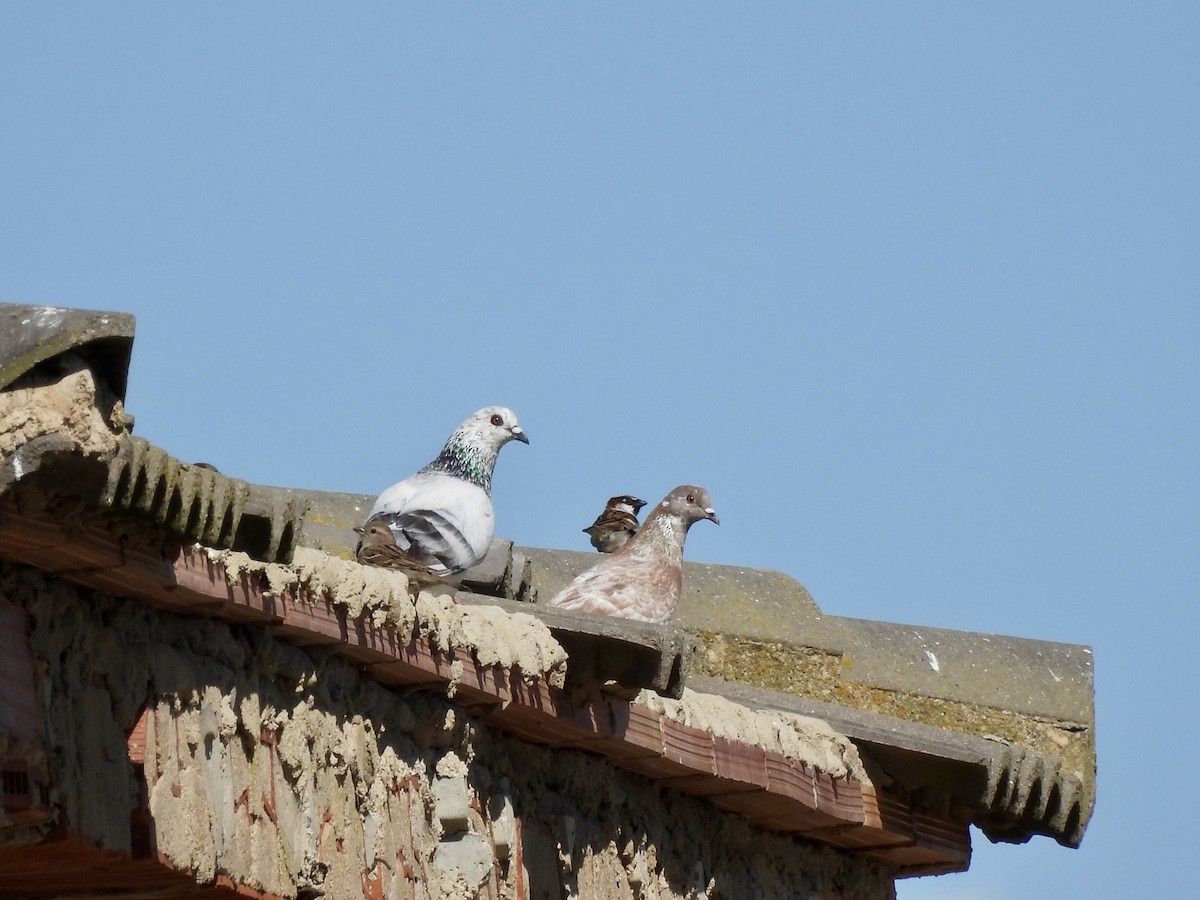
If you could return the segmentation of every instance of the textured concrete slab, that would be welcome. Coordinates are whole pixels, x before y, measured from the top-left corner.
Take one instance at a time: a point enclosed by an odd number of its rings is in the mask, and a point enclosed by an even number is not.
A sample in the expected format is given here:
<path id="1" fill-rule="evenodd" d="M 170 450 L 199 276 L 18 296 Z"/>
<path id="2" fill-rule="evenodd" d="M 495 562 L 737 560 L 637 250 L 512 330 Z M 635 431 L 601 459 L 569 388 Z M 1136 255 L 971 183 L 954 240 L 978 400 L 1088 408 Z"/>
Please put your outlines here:
<path id="1" fill-rule="evenodd" d="M 982 737 L 834 704 L 695 675 L 689 685 L 693 689 L 723 696 L 754 709 L 773 709 L 822 719 L 864 749 L 909 791 L 934 791 L 952 796 L 969 807 L 973 822 L 994 840 L 1026 841 L 1031 833 L 1047 835 L 1068 846 L 1079 846 L 1095 799 L 1080 776 L 1067 770 L 1059 758 L 995 738 Z"/>
<path id="2" fill-rule="evenodd" d="M 117 397 L 124 399 L 135 324 L 133 316 L 122 313 L 0 303 L 0 389 L 4 388 L 38 364 L 66 352 L 73 352 L 87 360 L 94 372 L 104 379 Z"/>
<path id="3" fill-rule="evenodd" d="M 826 616 L 814 629 L 817 645 L 838 651 L 856 680 L 887 689 L 950 699 L 1091 726 L 1094 722 L 1093 654 L 1089 647 L 1021 638 Z"/>
<path id="4" fill-rule="evenodd" d="M 375 497 L 371 495 L 279 488 L 273 488 L 304 499 L 309 509 L 303 521 L 299 541 L 300 546 L 321 550 L 347 559 L 353 556 L 358 536 L 352 529 L 363 524 L 373 504 Z"/>

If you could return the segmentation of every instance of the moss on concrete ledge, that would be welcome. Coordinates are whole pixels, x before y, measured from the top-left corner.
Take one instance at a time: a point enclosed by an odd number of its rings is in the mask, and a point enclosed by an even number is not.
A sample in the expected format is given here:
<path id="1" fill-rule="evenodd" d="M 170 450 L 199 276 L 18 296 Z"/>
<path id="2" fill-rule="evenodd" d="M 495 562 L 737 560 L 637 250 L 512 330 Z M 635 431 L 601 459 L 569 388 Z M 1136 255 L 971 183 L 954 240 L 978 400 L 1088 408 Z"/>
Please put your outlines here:
<path id="1" fill-rule="evenodd" d="M 692 671 L 699 674 L 899 718 L 961 733 L 1004 740 L 1062 760 L 1064 769 L 1078 777 L 1091 797 L 1095 788 L 1095 737 L 1093 729 L 1071 723 L 989 707 L 872 686 L 852 678 L 853 664 L 841 655 L 817 648 L 751 640 L 708 631 L 694 632 L 702 647 L 693 659 Z"/>

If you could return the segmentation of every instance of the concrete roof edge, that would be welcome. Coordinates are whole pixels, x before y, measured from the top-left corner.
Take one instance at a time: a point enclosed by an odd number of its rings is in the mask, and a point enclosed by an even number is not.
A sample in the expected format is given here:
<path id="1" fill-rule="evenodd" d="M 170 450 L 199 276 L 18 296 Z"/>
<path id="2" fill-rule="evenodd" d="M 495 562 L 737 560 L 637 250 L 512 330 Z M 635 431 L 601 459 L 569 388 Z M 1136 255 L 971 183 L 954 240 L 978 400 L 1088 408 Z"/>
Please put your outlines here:
<path id="1" fill-rule="evenodd" d="M 293 556 L 307 508 L 303 498 L 226 476 L 208 467 L 184 462 L 139 437 L 123 433 L 117 440 L 115 452 L 107 459 L 81 458 L 73 442 L 48 433 L 17 449 L 11 457 L 0 458 L 0 495 L 15 490 L 38 490 L 48 496 L 71 495 L 100 507 L 123 512 L 189 540 L 219 549 L 233 549 L 265 562 L 289 562 Z M 34 450 L 37 459 L 27 459 Z"/>
<path id="2" fill-rule="evenodd" d="M 84 357 L 93 371 L 104 379 L 117 397 L 124 401 L 136 321 L 131 314 L 0 302 L 0 389 L 6 387 L 40 363 L 73 350 Z"/>
<path id="3" fill-rule="evenodd" d="M 779 571 L 687 562 L 677 622 L 692 633 L 712 633 L 765 645 L 782 644 L 797 648 L 810 647 L 840 656 L 851 680 L 883 689 L 1001 709 L 1089 726 L 1094 723 L 1093 656 L 1086 646 L 843 617 L 823 614 L 801 582 Z M 546 599 L 595 561 L 596 554 L 569 550 L 515 547 L 533 563 L 532 579 L 539 597 Z"/>
<path id="4" fill-rule="evenodd" d="M 952 781 L 939 774 L 939 789 L 949 789 L 972 810 L 972 821 L 994 840 L 1022 842 L 1037 834 L 1050 836 L 1066 846 L 1079 846 L 1091 814 L 1092 802 L 1079 778 L 1063 770 L 1061 760 L 1011 742 L 965 734 L 845 706 L 701 676 L 692 676 L 689 685 L 695 690 L 717 694 L 753 708 L 771 709 L 822 719 L 854 741 L 886 759 L 898 753 L 917 755 L 979 770 L 981 778 Z"/>
<path id="5" fill-rule="evenodd" d="M 845 668 L 852 672 L 853 680 L 887 690 L 951 700 L 1063 721 L 1088 727 L 1094 726 L 1094 661 L 1091 647 L 1012 636 L 980 633 L 834 616 L 825 616 L 805 624 L 809 645 L 840 654 Z"/>
<path id="6" fill-rule="evenodd" d="M 714 632 L 763 644 L 818 649 L 840 656 L 848 679 L 874 687 L 1052 719 L 1094 730 L 1093 651 L 1083 646 L 824 615 L 800 582 L 779 571 L 688 562 L 678 625 L 688 632 Z M 20 447 L 0 463 L 12 470 L 12 478 L 0 479 L 0 492 L 26 483 L 49 494 L 66 490 L 69 482 L 89 485 L 79 496 L 211 547 L 234 549 L 266 562 L 289 562 L 298 544 L 345 556 L 353 554 L 353 527 L 364 521 L 372 496 L 255 485 L 179 459 L 140 438 L 121 432 L 104 456 L 84 459 L 54 430 Z M 1090 814 L 1091 795 L 1082 801 L 1077 778 L 1063 772 L 1055 758 L 1018 745 L 778 692 L 721 682 L 755 697 L 773 695 L 783 709 L 818 708 L 816 714 L 864 741 L 909 754 L 923 754 L 981 769 L 987 780 L 975 797 L 979 825 L 1004 840 L 1020 840 L 1035 832 L 1051 834 L 1064 843 L 1077 844 Z M 124 398 L 135 320 L 127 314 L 0 303 L 0 391 L 43 362 L 75 352 L 117 396 Z M 519 547 L 498 540 L 508 558 L 497 568 L 501 598 L 544 599 L 597 559 L 592 552 Z"/>

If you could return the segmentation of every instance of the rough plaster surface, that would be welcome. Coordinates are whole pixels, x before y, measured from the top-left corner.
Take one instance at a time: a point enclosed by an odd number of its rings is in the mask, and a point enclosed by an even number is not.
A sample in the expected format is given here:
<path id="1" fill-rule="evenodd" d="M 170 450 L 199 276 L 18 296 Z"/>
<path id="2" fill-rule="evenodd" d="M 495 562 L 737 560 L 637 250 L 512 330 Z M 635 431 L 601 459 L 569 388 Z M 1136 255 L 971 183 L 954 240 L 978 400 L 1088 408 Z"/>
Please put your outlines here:
<path id="1" fill-rule="evenodd" d="M 720 696 L 701 693 L 685 688 L 679 701 L 663 697 L 652 691 L 642 691 L 635 701 L 683 724 L 709 731 L 726 739 L 752 744 L 800 760 L 822 772 L 838 778 L 850 777 L 863 782 L 869 782 L 856 748 L 849 739 L 821 720 L 796 714 L 764 710 L 753 710 Z"/>
<path id="2" fill-rule="evenodd" d="M 820 846 L 756 830 L 745 821 L 576 751 L 538 748 L 498 734 L 432 694 L 391 692 L 334 658 L 321 662 L 256 628 L 176 615 L 63 584 L 24 567 L 0 564 L 0 591 L 30 614 L 32 651 L 39 671 L 47 725 L 47 752 L 55 802 L 73 829 L 102 846 L 129 852 L 131 808 L 148 804 L 157 851 L 204 882 L 223 872 L 237 883 L 286 896 L 433 898 L 504 897 L 680 900 L 703 897 L 892 897 L 891 873 L 884 868 Z M 126 737 L 144 712 L 148 726 L 144 773 L 129 762 Z M 685 697 L 682 714 L 697 716 L 716 707 Z"/>
<path id="3" fill-rule="evenodd" d="M 111 454 L 116 449 L 118 428 L 117 424 L 123 417 L 119 401 L 112 401 L 114 408 L 107 418 L 97 406 L 96 384 L 91 371 L 70 357 L 65 357 L 62 364 L 67 373 L 60 375 L 28 375 L 5 391 L 0 391 L 0 458 L 10 457 L 19 449 L 39 437 L 52 434 L 69 438 L 79 452 L 91 455 Z"/>
<path id="4" fill-rule="evenodd" d="M 413 634 L 431 636 L 442 652 L 454 648 L 472 650 L 482 665 L 516 669 L 529 680 L 545 674 L 551 683 L 561 688 L 566 676 L 567 654 L 545 625 L 531 615 L 508 613 L 497 607 L 456 605 L 448 593 L 424 590 L 414 593 L 416 587 L 399 571 L 363 565 L 315 549 L 297 548 L 292 565 L 261 563 L 239 552 L 208 550 L 210 558 L 224 566 L 230 583 L 236 585 L 244 574 L 262 574 L 267 580 L 268 590 L 277 595 L 287 590 L 303 589 L 311 595 L 325 594 L 352 618 L 366 614 L 377 627 L 394 627 L 404 640 Z"/>

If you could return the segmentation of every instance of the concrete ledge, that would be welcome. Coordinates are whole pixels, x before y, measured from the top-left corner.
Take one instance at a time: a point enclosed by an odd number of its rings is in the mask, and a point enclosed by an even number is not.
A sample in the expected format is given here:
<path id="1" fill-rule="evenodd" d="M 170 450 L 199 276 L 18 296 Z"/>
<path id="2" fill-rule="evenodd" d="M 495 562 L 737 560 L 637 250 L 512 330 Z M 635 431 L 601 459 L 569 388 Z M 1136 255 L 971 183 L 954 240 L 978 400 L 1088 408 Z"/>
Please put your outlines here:
<path id="1" fill-rule="evenodd" d="M 685 562 L 684 592 L 678 611 L 678 623 L 685 630 L 799 648 L 812 648 L 836 655 L 848 679 L 892 691 L 901 691 L 1052 718 L 1090 727 L 1094 722 L 1092 655 L 1089 647 L 824 615 L 801 583 L 781 572 Z M 576 575 L 595 563 L 597 555 L 572 551 L 516 547 L 534 563 L 532 581 L 539 597 L 552 596 Z"/>
<path id="2" fill-rule="evenodd" d="M 255 485 L 222 474 L 210 468 L 183 462 L 139 437 L 122 436 L 116 455 L 109 464 L 105 486 L 98 500 L 99 504 L 137 513 L 166 528 L 212 547 L 237 549 L 259 559 L 288 562 L 292 557 L 307 504 L 289 493 Z"/>
<path id="3" fill-rule="evenodd" d="M 19 504 L 40 506 L 71 495 L 71 515 L 79 515 L 79 501 L 125 513 L 189 540 L 220 549 L 234 549 L 268 562 L 288 562 L 293 556 L 306 508 L 304 501 L 284 491 L 257 486 L 178 459 L 142 439 L 126 434 L 116 439 L 116 453 L 108 460 L 79 456 L 72 444 L 52 434 L 32 440 L 11 457 L 0 458 L 0 494 L 11 493 Z M 4 472 L 21 477 L 4 479 Z"/>
<path id="4" fill-rule="evenodd" d="M 1022 638 L 830 616 L 809 624 L 809 645 L 837 652 L 854 680 L 891 690 L 911 692 L 1090 726 L 1094 723 L 1093 653 L 1089 647 Z"/>
<path id="5" fill-rule="evenodd" d="M 691 688 L 723 696 L 752 708 L 778 710 L 822 719 L 860 745 L 907 791 L 949 794 L 969 807 L 972 821 L 993 840 L 1024 842 L 1033 834 L 1044 834 L 1069 847 L 1079 846 L 1093 803 L 1079 777 L 1064 771 L 1062 760 L 1009 742 L 970 735 L 838 705 L 701 676 L 693 676 Z"/>
<path id="6" fill-rule="evenodd" d="M 680 698 L 697 643 L 693 637 L 675 627 L 593 615 L 463 592 L 457 595 L 465 603 L 475 605 L 496 605 L 510 612 L 532 615 L 544 623 L 569 655 L 568 684 L 581 688 L 593 687 L 613 680 L 632 694 L 647 687 L 674 699 Z"/>
<path id="7" fill-rule="evenodd" d="M 683 594 L 678 611 L 678 623 L 687 630 L 704 629 L 726 631 L 771 640 L 785 638 L 787 629 L 797 622 L 819 617 L 820 611 L 810 595 L 798 581 L 779 571 L 685 562 Z M 580 573 L 595 564 L 599 558 L 599 554 L 555 549 L 518 547 L 514 550 L 529 558 L 533 567 L 532 583 L 538 598 L 550 598 Z"/>
<path id="8" fill-rule="evenodd" d="M 64 353 L 72 352 L 84 359 L 96 375 L 105 381 L 116 397 L 124 399 L 135 324 L 134 316 L 122 313 L 0 303 L 0 389 L 4 388 L 38 365 Z"/>

